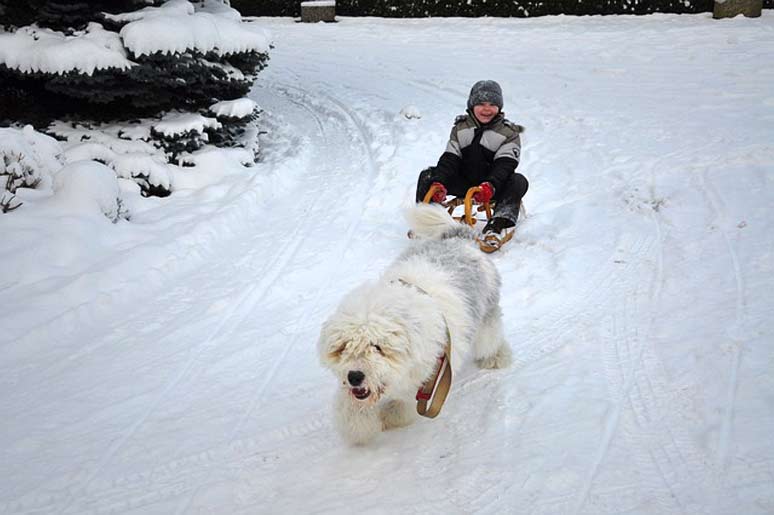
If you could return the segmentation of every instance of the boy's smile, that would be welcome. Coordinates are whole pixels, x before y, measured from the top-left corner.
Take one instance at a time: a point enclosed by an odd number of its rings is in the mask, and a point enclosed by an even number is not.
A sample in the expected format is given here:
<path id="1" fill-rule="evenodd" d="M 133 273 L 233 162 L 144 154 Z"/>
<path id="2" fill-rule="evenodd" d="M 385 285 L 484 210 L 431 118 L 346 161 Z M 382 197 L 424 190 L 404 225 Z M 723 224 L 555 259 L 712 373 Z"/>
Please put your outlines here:
<path id="1" fill-rule="evenodd" d="M 482 124 L 486 124 L 490 122 L 499 112 L 499 107 L 495 105 L 488 102 L 482 102 L 484 103 L 477 104 L 473 106 L 473 113 L 478 121 Z"/>

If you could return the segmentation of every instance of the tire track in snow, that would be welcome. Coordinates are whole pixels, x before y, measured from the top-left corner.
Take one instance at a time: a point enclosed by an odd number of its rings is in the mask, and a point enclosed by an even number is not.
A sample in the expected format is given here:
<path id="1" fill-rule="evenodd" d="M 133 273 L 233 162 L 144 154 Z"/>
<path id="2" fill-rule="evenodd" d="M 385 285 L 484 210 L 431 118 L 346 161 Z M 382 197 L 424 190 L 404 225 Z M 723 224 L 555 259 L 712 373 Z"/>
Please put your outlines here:
<path id="1" fill-rule="evenodd" d="M 738 254 L 725 227 L 728 221 L 723 205 L 722 198 L 706 175 L 705 171 L 699 174 L 699 186 L 708 204 L 719 220 L 717 226 L 722 236 L 731 261 L 736 289 L 735 316 L 735 322 L 733 327 L 729 328 L 728 333 L 731 340 L 732 359 L 729 367 L 728 384 L 726 391 L 725 410 L 722 419 L 720 435 L 718 445 L 717 464 L 722 472 L 728 467 L 729 449 L 732 437 L 733 422 L 736 400 L 736 393 L 739 381 L 739 371 L 742 359 L 745 340 L 745 307 L 746 303 L 743 273 Z"/>
<path id="2" fill-rule="evenodd" d="M 234 480 L 233 462 L 246 462 L 256 476 L 256 481 L 276 473 L 276 468 L 280 463 L 301 460 L 315 460 L 332 450 L 329 442 L 316 438 L 320 431 L 327 426 L 322 411 L 314 413 L 305 424 L 280 427 L 256 438 L 244 438 L 185 455 L 153 466 L 145 470 L 107 479 L 97 478 L 72 513 L 117 513 L 177 498 L 198 489 L 202 484 L 212 484 L 218 481 Z M 18 502 L 0 506 L 0 512 L 6 513 L 5 507 L 12 513 L 26 512 L 51 512 L 63 499 L 59 496 L 52 495 L 45 498 L 38 498 L 36 502 Z M 302 440 L 305 445 L 288 447 L 285 443 L 289 436 Z M 269 492 L 263 491 L 258 493 L 266 496 Z"/>
<path id="3" fill-rule="evenodd" d="M 617 302 L 614 295 L 609 296 L 613 301 L 614 311 L 612 315 L 612 334 L 606 338 L 603 354 L 603 367 L 608 387 L 614 396 L 613 407 L 607 418 L 601 440 L 580 492 L 576 499 L 572 513 L 576 515 L 584 508 L 600 467 L 610 451 L 613 439 L 621 425 L 622 414 L 628 397 L 635 383 L 636 374 L 641 365 L 643 347 L 638 329 L 632 326 L 632 322 L 637 320 L 637 292 L 628 279 L 614 289 L 623 292 L 623 299 Z"/>
<path id="4" fill-rule="evenodd" d="M 581 495 L 576 501 L 574 513 L 581 513 L 592 489 L 594 477 L 611 448 L 616 431 L 621 442 L 616 449 L 623 448 L 637 465 L 640 481 L 650 485 L 654 498 L 648 498 L 648 502 L 656 502 L 660 513 L 677 512 L 687 514 L 695 513 L 702 507 L 711 506 L 726 514 L 735 511 L 734 495 L 723 486 L 716 469 L 711 466 L 711 461 L 686 432 L 681 418 L 686 415 L 680 408 L 689 409 L 679 394 L 671 389 L 666 378 L 666 371 L 647 337 L 648 329 L 656 326 L 656 315 L 652 308 L 660 303 L 664 281 L 663 235 L 655 203 L 649 211 L 656 235 L 656 268 L 647 296 L 638 295 L 635 283 L 626 282 L 620 286 L 627 293 L 623 311 L 615 303 L 616 318 L 623 321 L 625 329 L 632 321 L 647 320 L 647 327 L 635 327 L 628 330 L 613 332 L 613 339 L 609 339 L 605 362 L 606 376 L 612 390 L 621 392 L 612 414 L 608 418 L 603 438 Z M 618 364 L 629 362 L 629 371 L 616 378 L 616 373 L 621 371 Z M 636 313 L 650 306 L 651 316 L 646 318 Z M 602 488 L 596 496 L 599 500 L 607 489 Z M 635 277 L 645 277 L 648 270 L 644 270 Z M 626 315 L 633 308 L 635 316 Z M 619 492 L 610 492 L 617 497 Z"/>
<path id="5" fill-rule="evenodd" d="M 627 262 L 619 265 L 614 262 L 613 254 L 602 264 L 598 266 L 588 282 L 589 286 L 579 297 L 572 297 L 535 321 L 533 325 L 541 327 L 551 327 L 550 331 L 544 332 L 536 337 L 528 337 L 524 346 L 530 349 L 524 352 L 514 349 L 514 373 L 559 350 L 567 344 L 563 339 L 565 335 L 573 331 L 580 321 L 591 320 L 593 316 L 588 309 L 588 305 L 593 305 L 608 294 L 609 290 L 631 271 L 643 255 L 647 254 L 654 243 L 654 239 L 639 237 L 632 241 L 626 241 L 632 234 L 624 234 L 624 243 L 620 246 L 627 251 Z"/>

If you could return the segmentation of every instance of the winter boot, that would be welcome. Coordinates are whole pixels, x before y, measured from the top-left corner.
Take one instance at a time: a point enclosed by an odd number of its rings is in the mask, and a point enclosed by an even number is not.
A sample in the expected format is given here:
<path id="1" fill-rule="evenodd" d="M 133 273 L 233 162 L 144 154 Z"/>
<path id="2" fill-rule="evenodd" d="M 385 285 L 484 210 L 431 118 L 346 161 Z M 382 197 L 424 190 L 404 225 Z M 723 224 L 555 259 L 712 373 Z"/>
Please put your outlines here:
<path id="1" fill-rule="evenodd" d="M 504 244 L 512 238 L 514 231 L 515 223 L 508 219 L 500 217 L 493 217 L 488 221 L 483 230 L 482 238 L 478 240 L 479 245 L 482 251 L 489 253 L 496 251 Z"/>
<path id="2" fill-rule="evenodd" d="M 483 234 L 491 233 L 495 233 L 499 235 L 504 232 L 502 231 L 515 226 L 514 222 L 502 217 L 492 217 L 487 223 L 483 229 Z"/>

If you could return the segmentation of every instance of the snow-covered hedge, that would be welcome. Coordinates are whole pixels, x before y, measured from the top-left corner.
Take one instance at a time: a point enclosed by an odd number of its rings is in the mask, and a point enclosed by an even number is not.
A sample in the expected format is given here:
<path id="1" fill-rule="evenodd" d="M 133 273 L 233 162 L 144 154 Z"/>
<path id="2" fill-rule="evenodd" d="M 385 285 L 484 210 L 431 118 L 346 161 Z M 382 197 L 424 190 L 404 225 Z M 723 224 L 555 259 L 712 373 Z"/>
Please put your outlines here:
<path id="1" fill-rule="evenodd" d="M 648 14 L 656 12 L 673 13 L 687 13 L 712 12 L 714 0 L 517 0 L 446 0 L 441 2 L 433 0 L 336 0 L 336 11 L 338 15 L 349 16 L 412 17 L 447 16 L 478 17 L 483 16 L 506 17 L 526 17 L 558 14 L 581 15 L 606 14 Z M 288 2 L 284 0 L 232 0 L 231 4 L 245 15 L 262 16 L 300 16 L 300 2 Z M 764 8 L 774 8 L 774 0 L 764 0 Z"/>

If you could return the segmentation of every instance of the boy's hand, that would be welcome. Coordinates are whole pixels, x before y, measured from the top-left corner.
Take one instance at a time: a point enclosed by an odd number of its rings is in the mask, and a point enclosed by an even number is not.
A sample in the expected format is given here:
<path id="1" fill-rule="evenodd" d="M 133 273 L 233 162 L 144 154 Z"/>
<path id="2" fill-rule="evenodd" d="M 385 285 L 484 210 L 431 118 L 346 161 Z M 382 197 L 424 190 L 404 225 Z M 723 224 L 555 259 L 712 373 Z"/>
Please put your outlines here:
<path id="1" fill-rule="evenodd" d="M 433 194 L 432 201 L 437 203 L 441 203 L 445 201 L 447 194 L 447 189 L 441 182 L 435 182 L 431 184 L 431 188 L 435 187 L 436 189 L 435 193 Z"/>
<path id="2" fill-rule="evenodd" d="M 474 194 L 473 199 L 478 203 L 486 203 L 490 201 L 494 193 L 494 189 L 491 183 L 487 182 L 484 182 L 479 185 L 480 190 Z"/>

